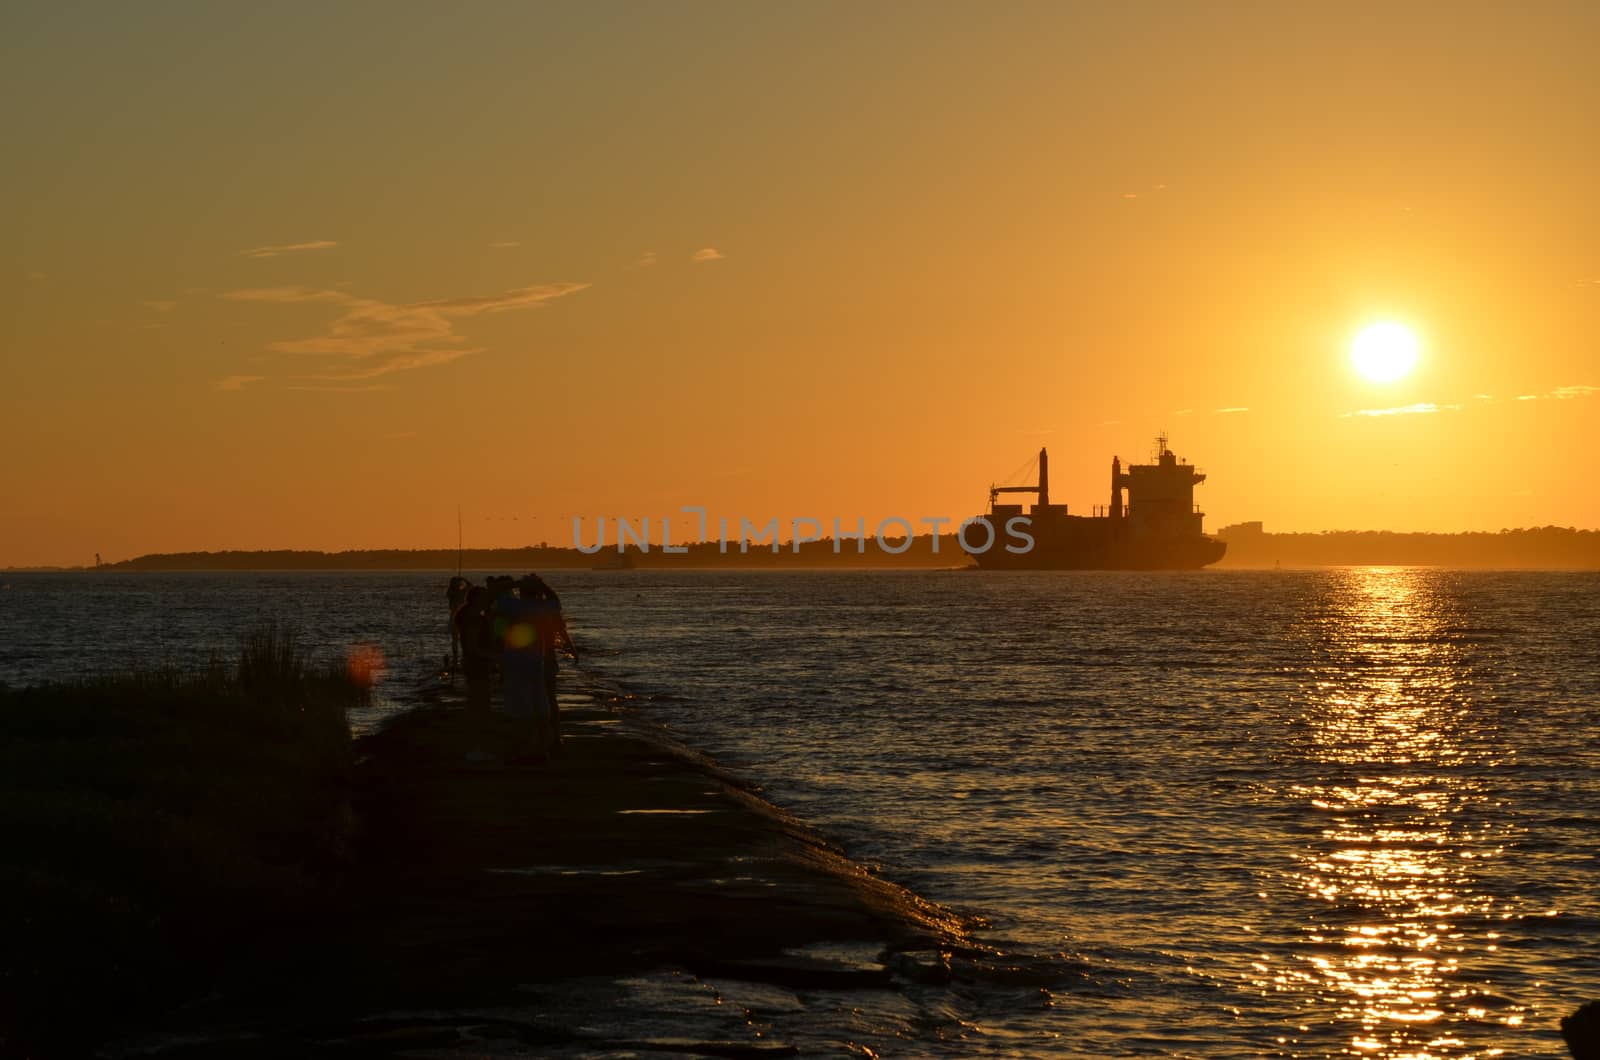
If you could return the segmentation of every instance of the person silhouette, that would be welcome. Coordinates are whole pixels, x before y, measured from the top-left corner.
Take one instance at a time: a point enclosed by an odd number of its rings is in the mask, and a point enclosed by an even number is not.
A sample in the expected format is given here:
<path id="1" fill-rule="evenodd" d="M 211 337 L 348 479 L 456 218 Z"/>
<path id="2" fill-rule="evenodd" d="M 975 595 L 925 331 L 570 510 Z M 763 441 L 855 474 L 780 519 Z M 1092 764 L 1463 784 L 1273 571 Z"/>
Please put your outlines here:
<path id="1" fill-rule="evenodd" d="M 565 647 L 575 664 L 578 660 L 579 653 L 565 622 L 558 594 L 539 576 L 531 572 L 519 581 L 519 591 L 523 597 L 541 602 L 543 606 L 536 611 L 536 619 L 540 625 L 540 642 L 543 658 L 543 678 L 548 715 L 545 736 L 545 749 L 553 755 L 561 755 L 560 715 L 557 691 L 557 677 L 559 670 L 559 649 Z"/>
<path id="2" fill-rule="evenodd" d="M 543 762 L 549 745 L 550 714 L 545 675 L 545 642 L 551 635 L 547 614 L 554 606 L 531 589 L 518 585 L 516 593 L 506 592 L 496 598 L 494 608 L 500 645 L 505 712 L 512 719 L 515 733 L 512 762 Z"/>
<path id="3" fill-rule="evenodd" d="M 454 614 L 453 633 L 461 651 L 461 665 L 467 684 L 467 710 L 474 715 L 481 715 L 487 712 L 494 667 L 491 621 L 488 611 L 490 600 L 487 590 L 482 587 L 470 587 L 461 607 Z"/>
<path id="4" fill-rule="evenodd" d="M 451 638 L 451 648 L 449 666 L 452 677 L 460 662 L 461 638 L 456 616 L 464 605 L 471 587 L 470 581 L 464 577 L 457 575 L 450 580 L 446 594 L 450 615 L 449 626 Z"/>

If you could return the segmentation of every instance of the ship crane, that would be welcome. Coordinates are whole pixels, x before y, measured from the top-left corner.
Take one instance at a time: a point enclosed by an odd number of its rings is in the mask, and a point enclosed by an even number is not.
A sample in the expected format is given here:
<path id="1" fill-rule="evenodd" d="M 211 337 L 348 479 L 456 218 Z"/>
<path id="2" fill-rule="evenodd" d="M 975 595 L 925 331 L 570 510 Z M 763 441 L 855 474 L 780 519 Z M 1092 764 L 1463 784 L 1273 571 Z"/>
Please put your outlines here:
<path id="1" fill-rule="evenodd" d="M 989 502 L 991 507 L 995 504 L 999 494 L 1006 493 L 1036 493 L 1038 498 L 1037 503 L 1041 506 L 1048 506 L 1048 457 L 1046 449 L 1042 447 L 1038 457 L 1038 481 L 1036 485 L 1002 486 L 991 486 Z"/>

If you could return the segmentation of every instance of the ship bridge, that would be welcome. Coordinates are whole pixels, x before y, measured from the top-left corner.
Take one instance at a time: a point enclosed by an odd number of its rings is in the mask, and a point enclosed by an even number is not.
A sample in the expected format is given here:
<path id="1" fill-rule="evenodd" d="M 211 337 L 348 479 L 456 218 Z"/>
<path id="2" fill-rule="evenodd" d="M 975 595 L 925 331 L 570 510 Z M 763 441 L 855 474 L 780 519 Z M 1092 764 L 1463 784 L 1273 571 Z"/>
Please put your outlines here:
<path id="1" fill-rule="evenodd" d="M 1205 481 L 1207 475 L 1180 459 L 1169 449 L 1167 435 L 1158 436 L 1155 464 L 1131 465 L 1123 472 L 1118 458 L 1113 458 L 1111 515 L 1115 518 L 1126 518 L 1128 532 L 1135 537 L 1178 537 L 1202 534 L 1203 515 L 1194 502 L 1194 487 Z M 1124 488 L 1127 492 L 1126 516 L 1122 496 Z"/>

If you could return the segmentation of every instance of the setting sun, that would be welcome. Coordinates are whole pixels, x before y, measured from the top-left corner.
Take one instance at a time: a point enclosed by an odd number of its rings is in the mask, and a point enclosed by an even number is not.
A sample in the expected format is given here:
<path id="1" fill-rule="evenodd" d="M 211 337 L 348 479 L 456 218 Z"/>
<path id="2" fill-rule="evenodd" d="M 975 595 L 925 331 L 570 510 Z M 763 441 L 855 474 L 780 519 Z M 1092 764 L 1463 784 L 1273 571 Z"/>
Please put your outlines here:
<path id="1" fill-rule="evenodd" d="M 1356 335 L 1350 350 L 1352 362 L 1360 375 L 1373 382 L 1391 382 L 1408 375 L 1417 362 L 1420 344 L 1414 333 L 1403 325 L 1391 322 L 1379 322 L 1367 326 Z"/>

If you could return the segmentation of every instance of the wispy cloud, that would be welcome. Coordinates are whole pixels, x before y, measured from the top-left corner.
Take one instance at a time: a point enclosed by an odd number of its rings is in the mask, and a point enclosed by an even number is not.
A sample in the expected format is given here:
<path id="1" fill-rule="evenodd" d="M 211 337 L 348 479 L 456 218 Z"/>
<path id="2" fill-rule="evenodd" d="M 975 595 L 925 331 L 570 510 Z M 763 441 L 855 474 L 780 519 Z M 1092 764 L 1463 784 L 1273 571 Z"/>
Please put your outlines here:
<path id="1" fill-rule="evenodd" d="M 372 364 L 347 370 L 330 370 L 313 377 L 319 379 L 333 381 L 357 381 L 373 379 L 400 371 L 445 364 L 475 353 L 482 352 L 482 348 L 459 348 L 394 355 Z"/>
<path id="2" fill-rule="evenodd" d="M 229 300 L 279 304 L 320 304 L 334 307 L 338 313 L 319 335 L 270 343 L 267 348 L 277 353 L 328 357 L 336 360 L 313 375 L 298 377 L 323 382 L 365 381 L 400 371 L 447 363 L 479 351 L 454 331 L 458 319 L 539 307 L 547 302 L 587 288 L 588 283 L 554 283 L 514 289 L 495 295 L 401 303 L 364 298 L 339 290 L 287 287 L 244 289 L 226 293 Z"/>
<path id="3" fill-rule="evenodd" d="M 242 256 L 254 258 L 267 258 L 295 252 L 329 249 L 338 246 L 337 241 L 319 240 L 294 244 L 268 245 L 257 247 L 241 252 Z"/>
<path id="4" fill-rule="evenodd" d="M 169 313 L 179 304 L 173 300 L 142 300 L 141 304 L 146 308 L 159 313 Z"/>
<path id="5" fill-rule="evenodd" d="M 648 268 L 656 265 L 658 261 L 658 254 L 654 251 L 644 251 L 639 254 L 634 263 L 634 268 Z"/>
<path id="6" fill-rule="evenodd" d="M 360 393 L 389 390 L 392 386 L 385 384 L 353 385 L 354 386 L 314 384 L 297 384 L 285 387 L 286 390 L 301 392 L 350 393 Z"/>
<path id="7" fill-rule="evenodd" d="M 1145 193 L 1137 191 L 1126 191 L 1119 194 L 1123 200 L 1137 200 Z M 1158 192 L 1165 191 L 1168 186 L 1164 183 L 1158 183 L 1147 189 L 1152 192 Z"/>
<path id="8" fill-rule="evenodd" d="M 1187 416 L 1193 414 L 1194 410 L 1193 408 L 1182 408 L 1184 409 L 1174 410 L 1170 415 L 1177 416 Z"/>
<path id="9" fill-rule="evenodd" d="M 1459 411 L 1464 407 L 1460 404 L 1443 404 L 1428 402 L 1420 402 L 1410 405 L 1386 408 L 1358 410 L 1341 414 L 1343 418 L 1357 417 L 1376 417 L 1415 414 L 1428 414 L 1446 411 Z M 1588 385 L 1570 385 L 1557 387 L 1544 393 L 1531 393 L 1516 395 L 1509 399 L 1515 402 L 1536 402 L 1546 400 L 1568 401 L 1600 394 L 1600 386 Z M 1494 396 L 1486 393 L 1478 393 L 1471 396 L 1478 407 L 1495 401 Z"/>
<path id="10" fill-rule="evenodd" d="M 1247 407 L 1222 407 L 1213 410 L 1213 414 L 1229 414 L 1244 413 L 1251 410 Z"/>
<path id="11" fill-rule="evenodd" d="M 1600 386 L 1586 385 L 1568 385 L 1558 387 L 1541 394 L 1527 394 L 1517 395 L 1514 400 L 1520 402 L 1525 402 L 1543 400 L 1570 400 L 1592 396 L 1600 392 Z"/>
<path id="12" fill-rule="evenodd" d="M 214 383 L 214 388 L 221 391 L 238 391 L 250 384 L 262 381 L 266 377 L 257 375 L 231 375 L 219 380 Z"/>
<path id="13" fill-rule="evenodd" d="M 715 261 L 724 260 L 724 255 L 717 249 L 713 247 L 704 247 L 694 252 L 691 256 L 690 260 L 695 263 L 706 263 Z"/>
<path id="14" fill-rule="evenodd" d="M 522 246 L 519 241 L 496 241 L 489 244 L 490 248 L 514 248 Z"/>
<path id="15" fill-rule="evenodd" d="M 1367 417 L 1382 417 L 1400 415 L 1431 414 L 1446 410 L 1459 410 L 1461 406 L 1453 404 L 1442 405 L 1426 402 L 1418 402 L 1410 405 L 1376 409 L 1364 409 L 1342 414 L 1343 419 L 1356 416 Z"/>

